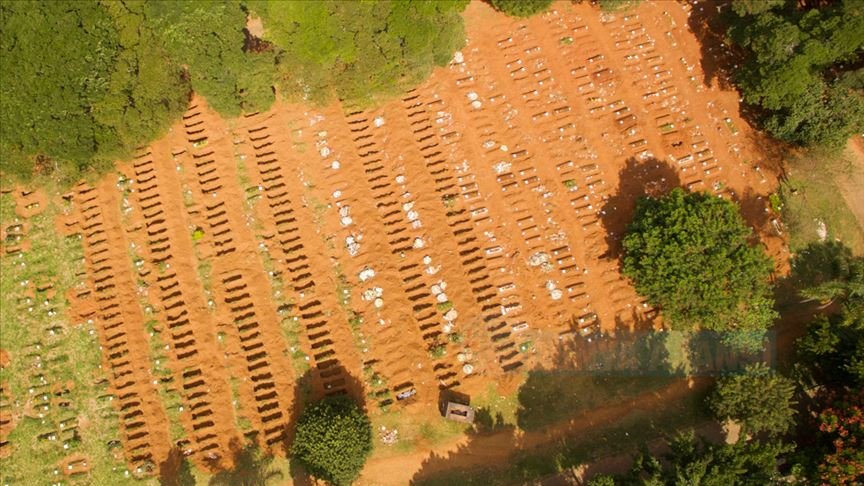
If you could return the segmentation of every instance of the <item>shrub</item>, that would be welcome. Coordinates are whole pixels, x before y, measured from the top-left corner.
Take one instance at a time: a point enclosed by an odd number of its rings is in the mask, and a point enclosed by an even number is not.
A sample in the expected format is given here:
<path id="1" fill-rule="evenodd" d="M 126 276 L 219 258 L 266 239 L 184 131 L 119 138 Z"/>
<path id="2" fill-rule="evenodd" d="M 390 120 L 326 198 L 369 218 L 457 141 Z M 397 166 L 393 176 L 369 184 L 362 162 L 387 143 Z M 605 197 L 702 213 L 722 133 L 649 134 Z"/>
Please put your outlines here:
<path id="1" fill-rule="evenodd" d="M 745 223 L 734 203 L 705 193 L 686 193 L 679 188 L 662 198 L 643 198 L 638 201 L 633 220 L 624 238 L 623 273 L 632 279 L 639 293 L 648 297 L 652 304 L 660 306 L 673 329 L 685 330 L 697 327 L 718 331 L 753 331 L 766 329 L 776 316 L 769 290 L 768 279 L 773 267 L 771 260 L 760 247 L 750 245 L 751 230 Z"/>
<path id="2" fill-rule="evenodd" d="M 370 421 L 360 408 L 349 398 L 342 396 L 326 398 L 304 410 L 299 418 L 292 453 L 312 475 L 339 486 L 351 484 L 358 476 L 372 449 L 372 434 Z"/>
<path id="3" fill-rule="evenodd" d="M 508 15 L 518 17 L 529 17 L 547 10 L 550 6 L 553 0 L 491 0 L 491 3 L 494 8 Z"/>

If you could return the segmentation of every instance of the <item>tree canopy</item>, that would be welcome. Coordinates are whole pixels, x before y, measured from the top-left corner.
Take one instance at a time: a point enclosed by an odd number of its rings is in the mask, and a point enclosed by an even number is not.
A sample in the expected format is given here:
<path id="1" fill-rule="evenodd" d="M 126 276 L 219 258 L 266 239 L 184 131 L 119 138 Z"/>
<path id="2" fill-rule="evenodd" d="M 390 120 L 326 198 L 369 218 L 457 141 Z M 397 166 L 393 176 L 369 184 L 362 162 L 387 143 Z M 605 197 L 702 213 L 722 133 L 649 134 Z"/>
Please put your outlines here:
<path id="1" fill-rule="evenodd" d="M 839 387 L 851 386 L 864 387 L 864 257 L 854 256 L 849 249 L 841 244 L 829 242 L 810 245 L 794 259 L 794 273 L 802 297 L 840 304 L 839 313 L 819 316 L 809 324 L 806 334 L 796 342 L 797 352 L 802 363 L 817 382 Z"/>
<path id="2" fill-rule="evenodd" d="M 772 434 L 780 434 L 786 432 L 794 422 L 795 411 L 793 398 L 795 391 L 795 386 L 792 380 L 781 375 L 762 363 L 746 366 L 743 372 L 731 374 L 720 379 L 713 393 L 709 398 L 709 404 L 716 417 L 721 421 L 731 419 L 741 424 L 743 433 L 754 434 L 765 432 Z"/>
<path id="3" fill-rule="evenodd" d="M 496 9 L 508 15 L 518 17 L 529 17 L 547 10 L 550 6 L 553 0 L 490 0 L 491 5 Z"/>
<path id="4" fill-rule="evenodd" d="M 269 108 L 275 98 L 273 88 L 275 77 L 274 67 L 275 59 L 273 51 L 253 52 L 244 50 L 246 15 L 239 0 L 197 0 L 193 1 L 146 2 L 148 21 L 160 37 L 171 56 L 184 64 L 190 73 L 192 89 L 207 99 L 209 104 L 222 115 L 232 117 Z"/>
<path id="5" fill-rule="evenodd" d="M 72 182 L 92 168 L 99 172 L 109 169 L 113 160 L 129 156 L 134 149 L 158 137 L 182 114 L 193 90 L 204 97 L 215 110 L 227 117 L 264 110 L 275 101 L 275 87 L 287 98 L 324 102 L 336 96 L 350 104 L 363 105 L 408 90 L 428 76 L 435 65 L 445 65 L 465 40 L 462 12 L 468 0 L 346 2 L 331 0 L 300 2 L 257 0 L 146 1 L 106 2 L 95 0 L 4 2 L 0 6 L 0 79 L 0 172 L 28 180 L 35 172 L 55 172 Z M 254 37 L 246 27 L 249 14 L 263 18 L 264 40 Z"/>
<path id="6" fill-rule="evenodd" d="M 864 97 L 858 84 L 846 76 L 847 64 L 856 59 L 864 45 L 864 4 L 854 0 L 841 0 L 821 9 L 798 10 L 792 2 L 780 0 L 735 0 L 731 7 L 737 15 L 730 23 L 729 37 L 747 53 L 746 63 L 733 74 L 747 103 L 757 106 L 762 110 L 761 121 L 765 129 L 780 139 L 796 144 L 836 149 L 844 146 L 849 137 L 864 130 Z"/>
<path id="7" fill-rule="evenodd" d="M 178 64 L 169 59 L 154 33 L 142 25 L 141 4 L 132 2 L 99 4 L 95 2 L 58 1 L 54 2 L 3 2 L 0 6 L 0 51 L 4 54 L 0 67 L 0 156 L 4 173 L 26 178 L 36 169 L 41 172 L 57 170 L 74 180 L 90 167 L 107 168 L 112 159 L 126 155 L 137 146 L 159 135 L 185 108 L 188 98 L 188 88 Z"/>
<path id="8" fill-rule="evenodd" d="M 297 429 L 292 452 L 311 474 L 338 486 L 351 484 L 357 477 L 372 449 L 372 437 L 370 420 L 351 399 L 343 396 L 326 398 L 303 411 L 297 423 Z"/>
<path id="9" fill-rule="evenodd" d="M 820 481 L 824 484 L 857 484 L 864 475 L 864 395 L 859 391 L 832 398 L 818 414 L 818 445 L 815 452 L 818 460 L 814 482 Z"/>
<path id="10" fill-rule="evenodd" d="M 619 478 L 615 483 L 623 485 L 650 485 L 654 486 L 673 485 L 690 485 L 723 486 L 769 484 L 778 476 L 777 465 L 777 457 L 790 449 L 787 445 L 777 442 L 740 441 L 734 444 L 714 444 L 703 438 L 697 438 L 693 432 L 681 434 L 668 441 L 670 452 L 664 456 L 665 461 L 656 458 L 646 450 L 636 456 L 629 475 Z"/>
<path id="11" fill-rule="evenodd" d="M 413 2 L 406 0 L 379 2 L 348 2 L 333 0 L 313 2 L 286 2 L 278 0 L 258 0 L 249 2 L 253 11 L 262 17 L 265 31 L 264 38 L 279 47 L 280 81 L 285 93 L 298 92 L 308 99 L 324 100 L 334 93 L 341 99 L 352 103 L 367 104 L 379 97 L 393 94 L 411 87 L 429 76 L 433 67 L 446 65 L 465 41 L 464 24 L 460 14 L 467 4 L 467 0 L 440 0 L 432 2 Z"/>
<path id="12" fill-rule="evenodd" d="M 673 330 L 687 330 L 697 327 L 717 331 L 764 331 L 776 316 L 770 295 L 768 278 L 772 270 L 772 262 L 760 247 L 750 245 L 751 230 L 745 223 L 734 203 L 705 193 L 687 193 L 679 188 L 660 198 L 643 198 L 638 201 L 633 220 L 623 240 L 623 273 L 632 279 L 638 292 L 648 297 L 652 304 L 660 306 Z"/>

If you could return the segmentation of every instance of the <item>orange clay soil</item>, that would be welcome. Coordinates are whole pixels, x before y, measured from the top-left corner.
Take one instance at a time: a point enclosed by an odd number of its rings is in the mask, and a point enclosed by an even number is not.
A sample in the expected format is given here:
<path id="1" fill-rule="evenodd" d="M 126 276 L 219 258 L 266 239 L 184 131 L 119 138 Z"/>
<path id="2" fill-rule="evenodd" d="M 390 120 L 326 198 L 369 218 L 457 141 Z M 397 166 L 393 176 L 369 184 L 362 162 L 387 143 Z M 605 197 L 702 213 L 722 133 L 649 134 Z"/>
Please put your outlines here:
<path id="1" fill-rule="evenodd" d="M 8 457 L 14 450 L 13 446 L 8 439 L 9 436 L 17 424 L 18 418 L 12 411 L 8 405 L 12 397 L 7 383 L 0 382 L 0 412 L 0 458 Z M 8 364 L 9 356 L 5 351 L 0 350 L 0 365 L 5 366 Z"/>
<path id="2" fill-rule="evenodd" d="M 688 29 L 688 7 L 674 2 L 647 2 L 628 14 L 604 14 L 586 4 L 556 3 L 550 12 L 524 21 L 506 17 L 477 1 L 466 10 L 468 43 L 448 67 L 436 70 L 428 82 L 377 109 L 357 112 L 336 105 L 316 110 L 278 100 L 273 109 L 226 123 L 198 96 L 172 132 L 97 184 L 77 186 L 71 196 L 77 211 L 57 224 L 66 232 L 82 234 L 90 286 L 70 293 L 75 320 L 96 320 L 121 422 L 126 455 L 132 466 L 163 464 L 176 447 L 208 471 L 228 467 L 246 435 L 273 452 L 284 453 L 301 403 L 329 394 L 347 393 L 362 400 L 373 415 L 383 408 L 404 409 L 408 415 L 434 417 L 442 389 L 471 395 L 497 382 L 499 389 L 516 390 L 523 371 L 549 363 L 559 344 L 586 339 L 598 330 L 658 326 L 659 318 L 618 271 L 619 240 L 639 195 L 664 193 L 677 185 L 740 201 L 745 216 L 784 272 L 784 242 L 773 234 L 765 199 L 777 184 L 754 140 L 759 139 L 739 116 L 737 93 L 703 85 L 698 41 Z M 368 483 L 387 483 L 393 468 L 373 463 L 362 478 Z M 159 393 L 179 393 L 179 419 L 171 419 Z M 41 198 L 34 193 L 18 211 L 34 212 Z M 172 437 L 171 420 L 179 420 L 183 437 Z M 421 461 L 405 464 L 407 476 Z"/>

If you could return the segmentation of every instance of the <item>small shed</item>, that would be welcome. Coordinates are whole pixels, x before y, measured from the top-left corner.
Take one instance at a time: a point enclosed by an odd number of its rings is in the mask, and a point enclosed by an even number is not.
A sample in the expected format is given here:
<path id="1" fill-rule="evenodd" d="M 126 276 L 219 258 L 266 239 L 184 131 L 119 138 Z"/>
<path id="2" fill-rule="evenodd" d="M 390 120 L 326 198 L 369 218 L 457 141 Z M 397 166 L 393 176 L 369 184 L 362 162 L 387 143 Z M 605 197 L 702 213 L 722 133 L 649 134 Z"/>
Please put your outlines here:
<path id="1" fill-rule="evenodd" d="M 470 424 L 474 422 L 474 409 L 470 406 L 454 402 L 448 402 L 446 408 L 445 417 L 448 419 Z"/>

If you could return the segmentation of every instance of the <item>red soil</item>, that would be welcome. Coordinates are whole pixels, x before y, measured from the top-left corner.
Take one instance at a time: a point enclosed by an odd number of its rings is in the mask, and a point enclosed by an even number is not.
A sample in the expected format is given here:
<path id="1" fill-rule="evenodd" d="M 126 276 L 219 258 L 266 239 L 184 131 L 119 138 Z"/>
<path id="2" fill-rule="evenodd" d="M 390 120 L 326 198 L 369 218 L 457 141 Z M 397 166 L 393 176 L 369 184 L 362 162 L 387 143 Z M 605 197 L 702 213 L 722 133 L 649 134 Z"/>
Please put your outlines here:
<path id="1" fill-rule="evenodd" d="M 225 123 L 196 96 L 184 118 L 167 136 L 118 168 L 131 185 L 109 176 L 94 186 L 78 185 L 72 198 L 77 211 L 60 224 L 68 232 L 82 234 L 90 286 L 72 293 L 74 321 L 96 320 L 122 426 L 126 457 L 133 467 L 164 463 L 175 446 L 208 470 L 229 467 L 244 432 L 253 432 L 260 445 L 280 453 L 290 441 L 291 424 L 305 398 L 344 392 L 367 400 L 366 408 L 404 407 L 408 414 L 434 415 L 442 389 L 472 394 L 493 384 L 516 389 L 521 371 L 548 362 L 559 344 L 596 330 L 657 326 L 660 320 L 618 272 L 618 242 L 640 194 L 665 192 L 677 185 L 737 200 L 772 256 L 783 256 L 783 241 L 771 233 L 764 197 L 777 185 L 765 164 L 751 128 L 739 117 L 737 94 L 703 85 L 697 40 L 687 28 L 688 6 L 670 2 L 645 2 L 632 14 L 602 15 L 588 4 L 557 3 L 551 12 L 523 21 L 506 17 L 475 1 L 466 12 L 468 44 L 455 61 L 412 92 L 375 110 L 352 113 L 336 105 L 318 111 L 280 101 L 270 110 Z M 159 388 L 166 384 L 181 395 L 184 438 L 173 444 Z M 409 478 L 426 455 L 397 464 L 369 464 L 364 481 L 390 484 L 395 470 Z M 158 380 L 149 343 L 159 337 L 172 376 Z M 311 370 L 300 378 L 290 359 L 302 351 Z M 22 212 L 34 211 L 41 196 L 30 194 L 19 203 Z M 612 420 L 622 410 L 599 411 L 597 420 Z M 144 326 L 152 318 L 158 322 L 151 337 Z M 513 438 L 502 438 L 501 449 L 512 450 Z M 416 392 L 409 400 L 397 400 L 397 393 Z M 296 335 L 299 350 L 285 337 Z"/>

